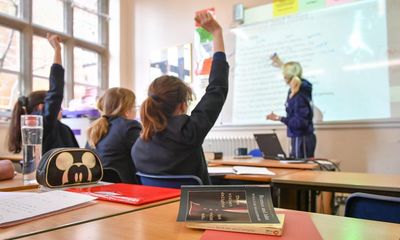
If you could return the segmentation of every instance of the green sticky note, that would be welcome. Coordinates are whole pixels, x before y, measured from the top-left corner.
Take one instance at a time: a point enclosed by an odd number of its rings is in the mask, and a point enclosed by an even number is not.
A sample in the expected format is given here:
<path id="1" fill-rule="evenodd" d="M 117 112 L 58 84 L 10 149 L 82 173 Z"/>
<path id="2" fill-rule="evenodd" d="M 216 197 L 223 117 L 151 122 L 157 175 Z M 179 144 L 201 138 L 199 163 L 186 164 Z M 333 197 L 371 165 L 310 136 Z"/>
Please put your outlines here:
<path id="1" fill-rule="evenodd" d="M 326 3 L 326 1 L 324 0 L 300 0 L 299 5 L 299 11 L 301 12 L 305 12 L 320 9 L 325 7 Z"/>
<path id="2" fill-rule="evenodd" d="M 213 38 L 212 34 L 205 30 L 204 28 L 200 27 L 196 29 L 196 31 L 199 35 L 200 37 L 200 41 L 201 43 L 206 42 L 212 41 L 213 39 Z"/>

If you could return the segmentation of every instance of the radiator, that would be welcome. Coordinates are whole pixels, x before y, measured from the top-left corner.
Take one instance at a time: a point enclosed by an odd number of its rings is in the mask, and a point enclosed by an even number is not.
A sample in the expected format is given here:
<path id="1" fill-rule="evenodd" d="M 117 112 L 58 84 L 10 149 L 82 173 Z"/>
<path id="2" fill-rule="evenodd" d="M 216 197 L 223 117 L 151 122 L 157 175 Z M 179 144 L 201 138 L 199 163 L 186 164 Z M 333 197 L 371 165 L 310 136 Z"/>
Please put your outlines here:
<path id="1" fill-rule="evenodd" d="M 257 144 L 253 136 L 249 137 L 236 137 L 230 136 L 232 137 L 210 137 L 206 138 L 203 144 L 203 150 L 206 152 L 223 152 L 224 157 L 225 156 L 233 156 L 236 148 L 243 147 L 247 148 L 249 152 L 250 150 L 258 148 Z"/>

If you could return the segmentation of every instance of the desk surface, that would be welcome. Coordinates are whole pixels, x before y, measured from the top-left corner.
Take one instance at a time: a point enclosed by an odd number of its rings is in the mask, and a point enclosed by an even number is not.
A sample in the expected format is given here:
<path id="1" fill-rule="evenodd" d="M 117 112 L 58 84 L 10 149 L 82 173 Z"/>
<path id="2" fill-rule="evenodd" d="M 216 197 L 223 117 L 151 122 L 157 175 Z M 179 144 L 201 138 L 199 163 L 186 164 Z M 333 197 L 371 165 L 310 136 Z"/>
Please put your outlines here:
<path id="1" fill-rule="evenodd" d="M 37 184 L 24 184 L 23 182 L 23 178 L 22 174 L 18 174 L 12 179 L 8 180 L 0 181 L 0 191 L 17 191 L 29 189 L 36 189 L 40 186 Z"/>
<path id="2" fill-rule="evenodd" d="M 246 166 L 267 167 L 280 168 L 301 169 L 306 169 L 310 170 L 319 168 L 318 164 L 314 163 L 281 163 L 280 161 L 274 160 L 266 160 L 262 158 L 239 159 L 235 159 L 232 157 L 227 156 L 229 157 L 225 157 L 221 160 L 215 160 L 207 161 L 211 164 L 216 165 L 229 165 Z"/>
<path id="3" fill-rule="evenodd" d="M 166 200 L 148 204 L 138 206 L 102 201 L 98 200 L 96 204 L 70 211 L 53 215 L 6 228 L 0 228 L 0 239 L 22 236 L 28 236 L 34 233 L 43 232 L 78 224 L 88 222 L 122 214 L 152 207 L 160 205 L 178 201 L 180 198 L 174 198 L 172 199 Z M 74 239 L 80 239 L 79 237 Z"/>
<path id="4" fill-rule="evenodd" d="M 149 240 L 156 239 L 175 239 L 173 240 L 199 239 L 204 231 L 186 228 L 183 223 L 176 221 L 179 203 L 177 202 L 114 217 L 74 226 L 44 233 L 38 235 L 30 236 L 29 239 L 56 239 L 60 240 L 65 239 L 134 239 L 138 240 L 143 239 Z M 324 239 L 394 239 L 398 240 L 400 235 L 400 229 L 398 224 L 387 223 L 335 216 L 318 214 L 312 213 L 308 213 Z"/>
<path id="5" fill-rule="evenodd" d="M 400 193 L 400 175 L 393 175 L 377 174 L 363 173 L 341 172 L 319 171 L 304 171 L 281 176 L 272 179 L 272 183 L 283 184 L 287 184 L 307 186 L 328 187 L 340 188 L 358 190 L 387 191 Z"/>

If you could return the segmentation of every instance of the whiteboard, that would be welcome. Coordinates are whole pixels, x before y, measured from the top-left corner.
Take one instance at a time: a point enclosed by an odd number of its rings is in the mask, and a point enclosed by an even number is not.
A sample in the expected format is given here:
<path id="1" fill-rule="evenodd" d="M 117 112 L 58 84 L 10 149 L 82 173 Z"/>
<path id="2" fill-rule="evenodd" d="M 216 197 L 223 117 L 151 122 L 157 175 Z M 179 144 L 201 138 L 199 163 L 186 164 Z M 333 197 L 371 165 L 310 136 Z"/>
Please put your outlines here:
<path id="1" fill-rule="evenodd" d="M 276 17 L 266 13 L 272 4 L 262 6 L 246 11 L 249 20 L 242 25 L 231 30 L 229 34 L 234 36 L 234 45 L 228 56 L 231 65 L 230 80 L 230 91 L 226 104 L 216 125 L 256 125 L 274 123 L 265 120 L 265 115 L 272 111 L 285 116 L 284 106 L 288 89 L 283 80 L 280 70 L 270 66 L 269 56 L 276 52 L 285 61 L 299 61 L 304 68 L 303 77 L 313 83 L 313 101 L 317 121 L 328 122 L 346 122 L 372 120 L 391 120 L 400 118 L 400 45 L 398 13 L 400 9 L 399 2 L 392 0 L 364 0 L 333 6 L 327 6 L 316 10 Z"/>

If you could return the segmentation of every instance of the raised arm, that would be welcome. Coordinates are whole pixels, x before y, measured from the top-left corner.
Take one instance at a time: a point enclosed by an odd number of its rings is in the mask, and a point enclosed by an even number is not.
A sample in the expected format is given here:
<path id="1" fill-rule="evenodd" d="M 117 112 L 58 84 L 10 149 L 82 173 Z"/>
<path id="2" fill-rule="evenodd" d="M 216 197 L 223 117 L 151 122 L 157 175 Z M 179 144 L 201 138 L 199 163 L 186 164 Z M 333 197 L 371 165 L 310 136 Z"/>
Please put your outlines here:
<path id="1" fill-rule="evenodd" d="M 47 38 L 49 42 L 53 48 L 54 50 L 54 58 L 53 62 L 56 64 L 62 65 L 61 50 L 61 46 L 60 41 L 61 43 L 61 38 L 57 35 L 52 35 L 48 33 L 47 34 Z"/>
<path id="2" fill-rule="evenodd" d="M 45 123 L 44 124 L 44 137 L 51 132 L 57 121 L 57 118 L 60 111 L 63 98 L 64 84 L 64 69 L 61 65 L 62 62 L 61 57 L 61 40 L 59 36 L 55 35 L 47 34 L 47 38 L 50 44 L 54 50 L 54 60 L 53 64 L 51 68 L 49 79 L 49 90 L 46 95 L 45 100 L 45 104 L 43 114 Z"/>
<path id="3" fill-rule="evenodd" d="M 226 60 L 222 31 L 222 29 L 213 17 L 208 13 L 201 13 L 196 16 L 195 20 L 206 30 L 212 34 L 214 38 L 214 52 L 211 70 L 209 78 L 209 84 L 206 89 L 206 92 L 191 113 L 189 124 L 187 124 L 184 130 L 185 136 L 189 142 L 195 145 L 201 144 L 208 133 L 213 126 L 221 111 L 228 93 L 228 84 L 229 66 Z"/>
<path id="4" fill-rule="evenodd" d="M 282 68 L 284 64 L 284 63 L 280 58 L 277 53 L 274 53 L 274 54 L 270 56 L 271 64 L 273 66 L 277 68 Z"/>

